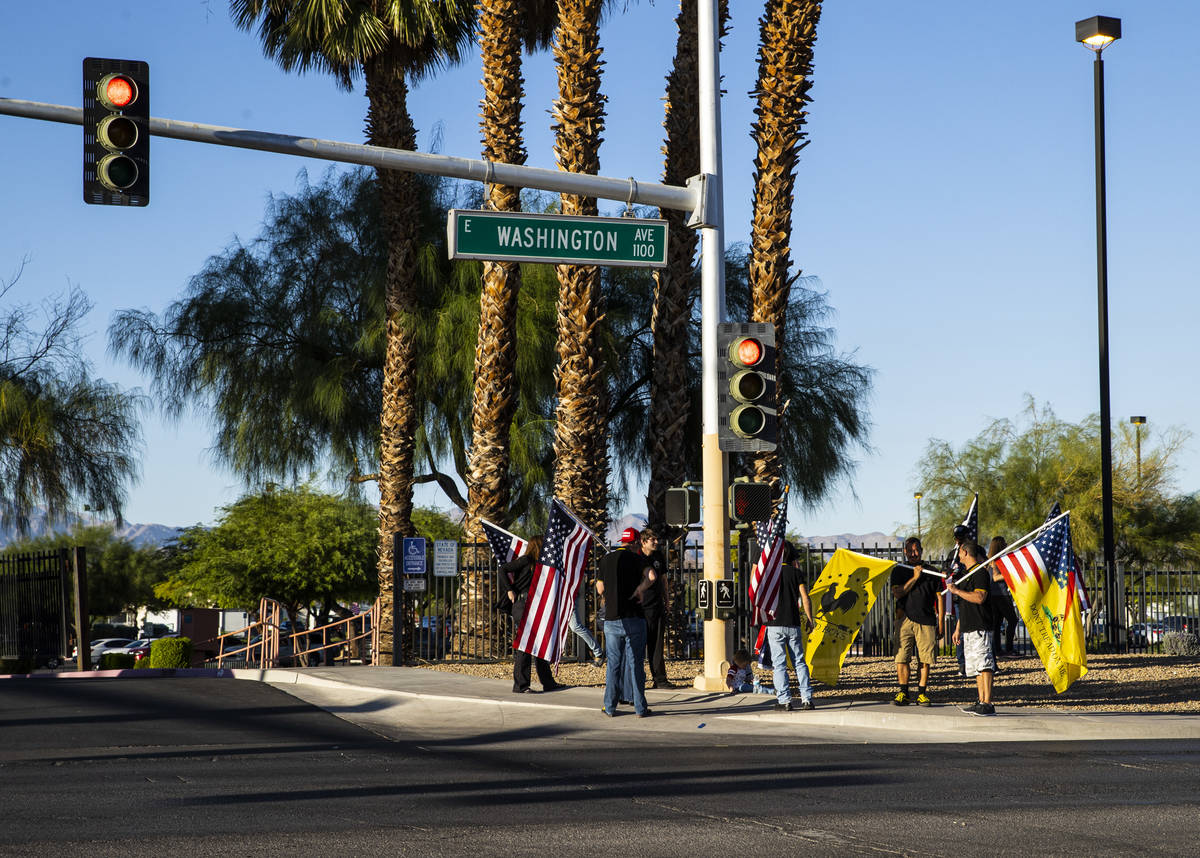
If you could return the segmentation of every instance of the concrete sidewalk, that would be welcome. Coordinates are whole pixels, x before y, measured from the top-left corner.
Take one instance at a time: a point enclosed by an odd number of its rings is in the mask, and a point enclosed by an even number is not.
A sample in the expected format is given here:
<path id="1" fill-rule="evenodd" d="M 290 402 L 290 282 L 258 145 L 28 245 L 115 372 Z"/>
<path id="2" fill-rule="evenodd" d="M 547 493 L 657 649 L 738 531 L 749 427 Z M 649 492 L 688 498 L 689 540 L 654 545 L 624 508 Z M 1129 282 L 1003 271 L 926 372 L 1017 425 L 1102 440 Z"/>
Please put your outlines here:
<path id="1" fill-rule="evenodd" d="M 743 740 L 792 738 L 822 741 L 876 743 L 1200 739 L 1200 716 L 1151 713 L 1071 713 L 997 705 L 997 715 L 988 717 L 971 716 L 954 705 L 896 707 L 889 702 L 822 703 L 819 695 L 813 699 L 818 707 L 811 711 L 774 712 L 772 696 L 702 692 L 687 688 L 645 691 L 653 717 L 636 719 L 630 707 L 619 707 L 617 718 L 606 718 L 601 711 L 603 690 L 596 687 L 570 687 L 549 693 L 514 695 L 509 681 L 410 667 L 336 667 L 296 669 L 235 669 L 222 672 L 236 678 L 266 682 L 342 717 L 390 734 L 404 727 L 462 734 L 503 723 L 531 728 L 540 725 L 562 731 L 618 731 L 629 733 L 698 735 L 697 731 L 738 736 Z"/>

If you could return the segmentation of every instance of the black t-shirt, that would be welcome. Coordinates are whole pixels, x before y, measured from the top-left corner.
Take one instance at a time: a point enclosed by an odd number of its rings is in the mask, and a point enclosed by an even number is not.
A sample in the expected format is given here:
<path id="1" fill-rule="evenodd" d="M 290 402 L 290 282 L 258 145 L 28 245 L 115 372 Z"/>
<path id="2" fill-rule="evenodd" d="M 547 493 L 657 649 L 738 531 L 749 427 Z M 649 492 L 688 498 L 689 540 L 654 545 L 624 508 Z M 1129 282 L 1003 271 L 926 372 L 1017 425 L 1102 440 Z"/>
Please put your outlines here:
<path id="1" fill-rule="evenodd" d="M 626 618 L 644 617 L 643 606 L 633 599 L 633 594 L 642 581 L 644 569 L 651 563 L 649 558 L 631 549 L 620 549 L 608 553 L 600 561 L 599 576 L 604 585 L 605 621 Z"/>
<path id="2" fill-rule="evenodd" d="M 649 555 L 643 555 L 645 563 L 653 567 L 657 579 L 644 591 L 642 607 L 645 614 L 658 613 L 663 611 L 665 607 L 665 600 L 664 596 L 666 583 L 665 570 L 665 561 L 659 552 L 653 552 Z"/>
<path id="3" fill-rule="evenodd" d="M 933 626 L 937 625 L 936 600 L 941 587 L 941 579 L 934 576 L 922 573 L 919 579 L 906 594 L 896 600 L 897 607 L 901 609 L 906 617 L 918 624 Z M 913 575 L 911 567 L 898 565 L 891 573 L 890 585 L 902 587 Z"/>
<path id="4" fill-rule="evenodd" d="M 772 626 L 780 626 L 799 627 L 804 616 L 800 601 L 800 588 L 805 583 L 798 569 L 785 563 L 781 568 L 781 577 L 775 616 L 767 625 Z"/>
<path id="5" fill-rule="evenodd" d="M 977 568 L 963 581 L 957 585 L 960 589 L 968 591 L 981 590 L 988 594 L 983 603 L 978 605 L 956 597 L 957 610 L 960 631 L 991 631 L 993 627 L 993 615 L 990 597 L 990 578 L 989 569 L 981 566 Z"/>

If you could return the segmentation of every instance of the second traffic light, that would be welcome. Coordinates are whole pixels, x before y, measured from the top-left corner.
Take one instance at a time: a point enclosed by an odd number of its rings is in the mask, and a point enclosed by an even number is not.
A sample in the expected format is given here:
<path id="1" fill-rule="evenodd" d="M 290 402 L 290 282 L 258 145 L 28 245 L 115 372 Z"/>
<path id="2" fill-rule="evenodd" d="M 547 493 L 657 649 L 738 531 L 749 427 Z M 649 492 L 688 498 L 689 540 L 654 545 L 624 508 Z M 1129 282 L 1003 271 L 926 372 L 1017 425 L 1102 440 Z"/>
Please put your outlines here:
<path id="1" fill-rule="evenodd" d="M 774 493 L 770 484 L 739 480 L 732 483 L 728 488 L 729 516 L 731 520 L 742 523 L 768 521 L 774 513 Z"/>
<path id="2" fill-rule="evenodd" d="M 776 358 L 774 325 L 767 323 L 725 323 L 718 324 L 717 338 L 718 362 L 717 384 L 718 422 L 718 441 L 720 450 L 728 452 L 753 452 L 772 451 L 776 448 L 778 436 L 776 404 Z"/>
<path id="3" fill-rule="evenodd" d="M 103 58 L 86 58 L 83 62 L 83 118 L 84 132 L 83 195 L 86 204 L 100 205 L 146 206 L 149 201 L 149 70 L 146 62 Z"/>

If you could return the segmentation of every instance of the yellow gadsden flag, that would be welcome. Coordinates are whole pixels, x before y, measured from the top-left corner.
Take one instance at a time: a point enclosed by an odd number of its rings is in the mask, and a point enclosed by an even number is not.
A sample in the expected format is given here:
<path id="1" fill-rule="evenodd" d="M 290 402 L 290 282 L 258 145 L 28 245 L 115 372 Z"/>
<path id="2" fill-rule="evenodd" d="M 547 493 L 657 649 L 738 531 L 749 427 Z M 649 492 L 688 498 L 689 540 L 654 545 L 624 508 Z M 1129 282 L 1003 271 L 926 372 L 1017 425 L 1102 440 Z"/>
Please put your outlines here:
<path id="1" fill-rule="evenodd" d="M 1003 575 L 1016 605 L 1056 692 L 1060 693 L 1087 673 L 1085 636 L 1080 608 L 1080 591 L 1070 533 L 1069 514 L 1065 513 L 1030 543 L 995 559 L 995 566 Z"/>
<path id="2" fill-rule="evenodd" d="M 868 556 L 839 548 L 834 553 L 811 590 L 815 627 L 806 644 L 806 657 L 812 678 L 830 686 L 836 686 L 843 662 L 867 615 L 879 594 L 888 582 L 890 570 L 896 565 L 893 561 Z"/>

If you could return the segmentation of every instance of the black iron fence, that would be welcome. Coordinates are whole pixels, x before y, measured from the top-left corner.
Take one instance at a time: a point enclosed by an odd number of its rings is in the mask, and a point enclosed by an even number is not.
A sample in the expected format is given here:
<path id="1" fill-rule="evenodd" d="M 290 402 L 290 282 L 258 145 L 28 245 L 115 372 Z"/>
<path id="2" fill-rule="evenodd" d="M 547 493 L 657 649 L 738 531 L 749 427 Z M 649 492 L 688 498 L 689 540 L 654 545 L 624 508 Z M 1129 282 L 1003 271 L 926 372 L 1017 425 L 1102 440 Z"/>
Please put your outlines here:
<path id="1" fill-rule="evenodd" d="M 412 652 L 419 660 L 499 660 L 511 657 L 512 626 L 508 614 L 497 607 L 502 591 L 491 550 L 487 543 L 461 545 L 456 574 L 426 577 L 423 591 L 405 594 L 414 641 Z M 1200 573 L 1192 571 L 1121 571 L 1126 596 L 1120 621 L 1124 641 L 1115 645 L 1106 637 L 1106 613 L 1101 594 L 1107 592 L 1101 568 L 1088 567 L 1083 576 L 1094 607 L 1085 614 L 1089 649 L 1160 651 L 1163 636 L 1171 631 L 1200 631 Z M 668 616 L 666 654 L 669 659 L 699 659 L 703 654 L 703 620 L 697 609 L 699 582 L 703 577 L 702 545 L 677 541 L 667 548 L 671 609 Z M 759 552 L 753 539 L 745 535 L 731 547 L 731 565 L 735 583 L 735 613 L 731 622 L 733 646 L 753 650 L 758 630 L 752 623 L 748 592 L 749 571 Z M 851 656 L 886 656 L 895 652 L 895 604 L 886 587 L 865 619 L 851 650 Z M 810 589 L 839 545 L 800 545 L 796 561 Z M 590 572 L 582 587 L 583 618 L 590 631 L 602 642 L 603 623 L 595 618 L 598 599 L 594 584 L 599 552 L 593 552 Z M 855 552 L 896 561 L 904 560 L 898 545 L 845 545 Z M 1013 649 L 1020 655 L 1034 655 L 1033 645 L 1019 617 L 1013 632 Z M 591 658 L 585 644 L 572 634 L 564 645 L 564 660 Z"/>
<path id="2" fill-rule="evenodd" d="M 0 658 L 14 662 L 23 669 L 57 665 L 70 653 L 71 615 L 71 568 L 69 551 L 63 549 L 0 557 Z"/>

